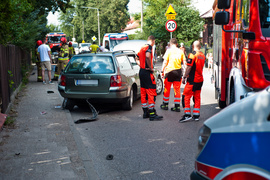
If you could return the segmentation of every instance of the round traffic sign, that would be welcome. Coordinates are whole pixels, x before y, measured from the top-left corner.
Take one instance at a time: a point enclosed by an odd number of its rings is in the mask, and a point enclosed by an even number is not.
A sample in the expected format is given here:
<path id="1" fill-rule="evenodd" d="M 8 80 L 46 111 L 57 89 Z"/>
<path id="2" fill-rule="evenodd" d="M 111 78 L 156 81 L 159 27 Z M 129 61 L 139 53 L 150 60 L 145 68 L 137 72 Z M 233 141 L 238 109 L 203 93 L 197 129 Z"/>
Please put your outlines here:
<path id="1" fill-rule="evenodd" d="M 165 25 L 165 26 L 167 30 L 167 31 L 172 32 L 176 30 L 177 26 L 177 24 L 175 20 L 168 20 Z"/>

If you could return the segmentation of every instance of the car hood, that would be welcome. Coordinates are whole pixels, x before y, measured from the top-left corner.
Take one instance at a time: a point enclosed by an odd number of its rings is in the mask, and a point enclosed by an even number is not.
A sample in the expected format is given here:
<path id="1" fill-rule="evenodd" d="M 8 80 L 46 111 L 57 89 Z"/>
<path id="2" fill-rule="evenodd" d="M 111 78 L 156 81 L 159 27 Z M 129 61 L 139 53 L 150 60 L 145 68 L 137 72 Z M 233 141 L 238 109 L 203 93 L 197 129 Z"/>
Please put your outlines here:
<path id="1" fill-rule="evenodd" d="M 136 54 L 137 54 L 143 45 L 147 44 L 147 41 L 145 40 L 128 40 L 123 42 L 122 42 L 114 47 L 113 51 L 126 50 L 132 50 L 136 52 Z"/>
<path id="2" fill-rule="evenodd" d="M 233 132 L 261 132 L 270 131 L 270 86 L 264 90 L 259 92 L 240 101 L 234 103 L 229 106 L 217 114 L 208 119 L 208 120 L 203 123 L 210 128 L 212 133 Z"/>

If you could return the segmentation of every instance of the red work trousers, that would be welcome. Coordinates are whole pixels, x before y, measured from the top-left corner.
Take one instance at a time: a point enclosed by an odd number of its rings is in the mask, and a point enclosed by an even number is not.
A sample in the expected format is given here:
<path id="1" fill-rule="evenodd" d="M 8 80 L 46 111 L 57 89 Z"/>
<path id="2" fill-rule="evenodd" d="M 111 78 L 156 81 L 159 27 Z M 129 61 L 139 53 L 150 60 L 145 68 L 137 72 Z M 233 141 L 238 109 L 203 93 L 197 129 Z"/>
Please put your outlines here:
<path id="1" fill-rule="evenodd" d="M 171 85 L 173 85 L 174 91 L 174 104 L 179 104 L 180 106 L 180 101 L 181 91 L 180 86 L 181 88 L 181 82 L 183 81 L 179 80 L 181 81 L 177 81 L 169 82 L 167 77 L 166 79 L 165 77 L 164 84 L 165 86 L 163 96 L 163 103 L 167 103 L 167 104 L 169 103 L 169 99 L 170 95 Z"/>
<path id="2" fill-rule="evenodd" d="M 193 85 L 188 82 L 187 83 L 185 86 L 183 94 L 184 102 L 184 110 L 185 114 L 191 115 L 190 100 L 192 96 L 194 98 L 194 102 L 193 115 L 200 115 L 201 96 L 201 90 L 197 90 L 193 91 Z"/>
<path id="3" fill-rule="evenodd" d="M 142 108 L 146 108 L 148 107 L 150 109 L 154 109 L 155 105 L 155 99 L 157 94 L 156 91 L 156 83 L 155 78 L 152 72 L 149 71 L 144 69 L 140 69 L 139 75 L 140 79 L 141 87 L 141 100 Z"/>

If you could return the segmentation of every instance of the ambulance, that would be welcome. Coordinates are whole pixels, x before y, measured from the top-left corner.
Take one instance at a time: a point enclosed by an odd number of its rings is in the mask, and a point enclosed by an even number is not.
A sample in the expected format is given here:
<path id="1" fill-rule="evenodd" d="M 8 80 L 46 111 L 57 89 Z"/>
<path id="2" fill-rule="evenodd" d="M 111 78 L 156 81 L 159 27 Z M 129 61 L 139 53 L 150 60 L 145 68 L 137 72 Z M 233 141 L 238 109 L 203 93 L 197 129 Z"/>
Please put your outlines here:
<path id="1" fill-rule="evenodd" d="M 195 168 L 190 177 L 191 180 L 258 180 L 270 180 L 270 166 L 269 162 L 270 156 L 270 94 L 270 86 L 264 90 L 256 93 L 240 101 L 234 103 L 223 110 L 214 116 L 205 121 L 203 126 L 200 130 L 198 136 L 198 153 L 195 162 Z"/>
<path id="2" fill-rule="evenodd" d="M 127 33 L 106 33 L 105 35 L 104 33 L 103 42 L 103 46 L 109 51 L 113 51 L 114 47 L 124 41 L 127 41 L 128 40 L 128 36 Z"/>

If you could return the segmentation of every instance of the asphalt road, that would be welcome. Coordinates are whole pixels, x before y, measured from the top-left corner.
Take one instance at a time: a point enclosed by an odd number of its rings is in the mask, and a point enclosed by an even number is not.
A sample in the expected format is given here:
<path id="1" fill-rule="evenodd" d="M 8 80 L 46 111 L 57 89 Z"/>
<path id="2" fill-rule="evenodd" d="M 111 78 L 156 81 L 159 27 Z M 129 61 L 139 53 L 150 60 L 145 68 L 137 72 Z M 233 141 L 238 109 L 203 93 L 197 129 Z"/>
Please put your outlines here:
<path id="1" fill-rule="evenodd" d="M 96 107 L 100 113 L 97 120 L 95 121 L 76 124 L 72 127 L 81 141 L 81 146 L 87 153 L 93 164 L 93 170 L 100 179 L 105 180 L 119 179 L 128 180 L 138 180 L 142 179 L 157 180 L 169 180 L 179 179 L 183 180 L 188 179 L 190 174 L 194 168 L 194 161 L 196 156 L 197 150 L 198 131 L 205 120 L 220 111 L 214 98 L 214 87 L 210 80 L 210 75 L 206 69 L 204 75 L 205 80 L 202 91 L 201 112 L 200 122 L 193 121 L 184 123 L 177 122 L 183 115 L 183 108 L 180 112 L 174 112 L 161 110 L 159 106 L 162 102 L 162 95 L 157 96 L 156 107 L 157 113 L 164 116 L 163 121 L 151 121 L 142 118 L 142 112 L 140 100 L 135 101 L 132 111 L 124 111 L 119 107 L 105 104 L 101 107 Z M 92 116 L 90 109 L 86 108 L 85 109 L 75 108 L 71 113 L 71 117 L 75 121 L 81 118 L 86 118 Z M 171 92 L 170 106 L 173 106 L 173 93 Z M 182 93 L 184 86 L 182 85 Z"/>

